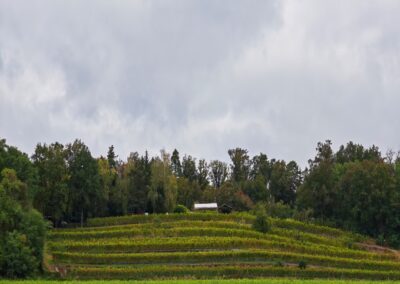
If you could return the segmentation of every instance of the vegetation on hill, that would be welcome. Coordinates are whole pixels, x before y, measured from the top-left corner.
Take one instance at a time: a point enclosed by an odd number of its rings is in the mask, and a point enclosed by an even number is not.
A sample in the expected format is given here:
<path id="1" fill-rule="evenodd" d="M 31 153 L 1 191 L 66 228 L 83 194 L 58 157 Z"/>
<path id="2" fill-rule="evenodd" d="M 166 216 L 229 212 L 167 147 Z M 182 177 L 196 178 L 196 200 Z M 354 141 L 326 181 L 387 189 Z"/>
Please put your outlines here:
<path id="1" fill-rule="evenodd" d="M 147 279 L 164 278 L 246 278 L 269 277 L 324 278 L 376 279 L 400 279 L 400 258 L 394 251 L 375 252 L 366 250 L 361 243 L 367 240 L 359 235 L 327 227 L 309 224 L 293 220 L 268 218 L 269 230 L 265 233 L 253 229 L 253 224 L 260 217 L 247 214 L 189 213 L 163 215 L 142 215 L 89 219 L 88 227 L 82 228 L 53 230 L 50 234 L 48 246 L 52 259 L 52 267 L 65 268 L 65 277 L 83 279 Z"/>
<path id="2" fill-rule="evenodd" d="M 210 245 L 227 249 L 234 243 L 242 249 L 251 250 L 261 247 L 286 249 L 294 253 L 320 254 L 324 250 L 329 257 L 343 258 L 362 255 L 368 259 L 379 257 L 353 247 L 355 241 L 329 238 L 325 235 L 343 235 L 342 231 L 330 228 L 340 228 L 376 238 L 379 245 L 400 246 L 400 156 L 390 151 L 384 156 L 375 145 L 369 148 L 350 142 L 334 152 L 330 141 L 318 142 L 316 156 L 310 160 L 307 168 L 301 169 L 296 162 L 272 159 L 263 153 L 250 157 L 246 149 L 236 148 L 227 151 L 231 162 L 198 160 L 190 155 L 181 156 L 177 149 L 170 154 L 163 150 L 159 156 L 151 157 L 147 154 L 131 153 L 125 161 L 117 158 L 112 145 L 105 157 L 93 157 L 88 147 L 80 139 L 64 146 L 57 142 L 48 145 L 38 143 L 31 158 L 0 139 L 0 169 L 3 173 L 0 192 L 0 224 L 3 233 L 0 237 L 0 275 L 10 277 L 23 277 L 41 270 L 43 244 L 46 226 L 41 214 L 57 228 L 68 226 L 72 223 L 90 226 L 81 231 L 77 229 L 51 233 L 67 238 L 65 243 L 78 252 L 95 253 L 100 248 L 111 255 L 118 249 L 128 248 L 141 253 L 152 252 L 168 236 L 170 250 L 188 249 L 193 241 L 204 250 Z M 187 208 L 192 209 L 194 202 L 216 202 L 236 212 L 252 212 L 261 208 L 271 219 L 259 214 L 257 218 L 244 214 L 225 215 L 214 224 L 215 219 L 201 214 L 191 214 L 188 220 Z M 261 268 L 253 266 L 246 269 L 260 275 L 277 274 L 281 267 Z M 154 214 L 168 213 L 181 212 L 181 214 L 170 214 L 168 224 L 187 224 L 167 229 L 161 226 L 165 218 Z M 305 260 L 307 267 L 295 275 L 307 275 L 314 267 Z M 214 277 L 226 271 L 218 265 Z M 258 230 L 243 229 L 242 223 Z M 289 242 L 298 238 L 308 243 Z M 138 239 L 132 244 L 128 235 Z M 296 268 L 303 259 L 296 258 Z M 107 229 L 113 224 L 118 230 Z M 343 275 L 357 274 L 341 271 Z M 120 242 L 117 247 L 114 242 L 117 238 Z M 354 264 L 340 269 L 358 266 Z M 331 227 L 318 226 L 314 224 L 328 225 Z M 15 259 L 12 264 L 6 259 Z"/>

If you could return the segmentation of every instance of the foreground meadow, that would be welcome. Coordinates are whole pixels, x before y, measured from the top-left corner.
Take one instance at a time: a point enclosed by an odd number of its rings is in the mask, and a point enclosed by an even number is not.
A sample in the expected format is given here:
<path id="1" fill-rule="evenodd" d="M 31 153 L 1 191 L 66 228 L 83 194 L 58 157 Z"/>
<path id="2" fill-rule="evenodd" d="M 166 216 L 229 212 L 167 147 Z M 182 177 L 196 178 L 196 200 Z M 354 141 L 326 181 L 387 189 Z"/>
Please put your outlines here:
<path id="1" fill-rule="evenodd" d="M 395 284 L 400 284 L 400 281 L 368 281 L 346 280 L 305 280 L 283 279 L 242 279 L 238 280 L 171 280 L 149 281 L 126 281 L 112 280 L 106 281 L 102 280 L 86 281 L 47 281 L 43 280 L 23 281 L 1 281 L 0 279 L 0 284 L 37 284 L 41 283 L 46 284 L 61 284 L 59 283 L 68 284 L 129 284 L 173 284 L 171 283 L 182 284 L 186 283 L 193 284 L 344 284 L 348 283 L 359 284 L 376 284 L 380 283 Z"/>

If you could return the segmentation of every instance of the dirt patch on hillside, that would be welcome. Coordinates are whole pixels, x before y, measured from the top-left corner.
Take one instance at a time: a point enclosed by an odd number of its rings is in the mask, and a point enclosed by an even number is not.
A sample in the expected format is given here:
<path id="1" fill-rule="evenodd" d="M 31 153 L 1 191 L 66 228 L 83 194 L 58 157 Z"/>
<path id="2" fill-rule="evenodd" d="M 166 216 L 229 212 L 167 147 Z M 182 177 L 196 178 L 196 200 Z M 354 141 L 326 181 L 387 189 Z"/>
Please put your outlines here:
<path id="1" fill-rule="evenodd" d="M 372 252 L 385 254 L 394 254 L 399 260 L 400 258 L 400 251 L 390 248 L 374 244 L 364 243 L 357 243 L 355 244 L 362 248 Z"/>

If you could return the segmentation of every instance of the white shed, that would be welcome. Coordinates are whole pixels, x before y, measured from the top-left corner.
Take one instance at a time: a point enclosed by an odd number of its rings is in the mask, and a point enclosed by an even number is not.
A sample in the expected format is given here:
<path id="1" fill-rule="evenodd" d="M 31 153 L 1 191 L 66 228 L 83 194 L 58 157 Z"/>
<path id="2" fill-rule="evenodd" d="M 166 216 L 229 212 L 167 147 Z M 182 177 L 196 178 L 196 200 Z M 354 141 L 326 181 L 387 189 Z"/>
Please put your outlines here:
<path id="1" fill-rule="evenodd" d="M 217 203 L 195 203 L 194 206 L 194 210 L 218 210 L 218 207 Z"/>

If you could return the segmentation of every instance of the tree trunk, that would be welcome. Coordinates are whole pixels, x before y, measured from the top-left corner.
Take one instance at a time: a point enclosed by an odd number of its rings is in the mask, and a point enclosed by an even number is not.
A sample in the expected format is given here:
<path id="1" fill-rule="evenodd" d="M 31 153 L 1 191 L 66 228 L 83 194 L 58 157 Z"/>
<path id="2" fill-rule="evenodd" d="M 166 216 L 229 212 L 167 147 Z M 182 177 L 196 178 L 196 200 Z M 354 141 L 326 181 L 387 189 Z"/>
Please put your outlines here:
<path id="1" fill-rule="evenodd" d="M 82 207 L 81 214 L 81 229 L 83 226 L 83 218 L 84 214 L 83 209 Z"/>

